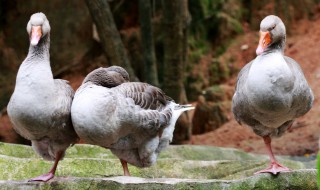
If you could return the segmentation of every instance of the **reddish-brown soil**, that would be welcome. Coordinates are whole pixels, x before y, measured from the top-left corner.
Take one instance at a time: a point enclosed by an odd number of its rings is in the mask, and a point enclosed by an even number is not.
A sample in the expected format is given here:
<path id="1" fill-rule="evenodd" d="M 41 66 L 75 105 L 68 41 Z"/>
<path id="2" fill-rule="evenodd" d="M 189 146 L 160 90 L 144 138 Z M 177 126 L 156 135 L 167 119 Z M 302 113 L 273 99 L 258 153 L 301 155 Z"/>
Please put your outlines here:
<path id="1" fill-rule="evenodd" d="M 290 155 L 307 155 L 315 153 L 318 151 L 318 147 L 320 116 L 319 118 L 320 110 L 319 99 L 320 91 L 319 85 L 320 71 L 320 48 L 319 48 L 320 32 L 319 17 L 312 21 L 302 20 L 295 24 L 300 27 L 297 27 L 293 30 L 291 35 L 287 37 L 287 44 L 285 52 L 286 55 L 293 58 L 300 64 L 313 91 L 315 98 L 314 105 L 310 112 L 298 119 L 296 121 L 288 132 L 279 138 L 273 139 L 272 146 L 275 154 Z M 239 125 L 235 120 L 232 114 L 230 112 L 230 121 L 218 129 L 214 131 L 205 134 L 193 136 L 191 142 L 193 144 L 209 145 L 225 147 L 232 147 L 242 149 L 248 152 L 261 153 L 266 154 L 266 150 L 262 139 L 253 133 L 249 127 Z M 257 33 L 249 32 L 238 39 L 244 44 L 250 45 L 248 51 L 254 52 L 258 36 Z M 244 57 L 239 45 L 238 47 L 229 48 L 230 53 L 240 60 L 238 64 L 242 66 L 244 60 L 248 57 Z M 230 82 L 234 83 L 235 79 Z M 249 52 L 249 57 L 252 55 Z"/>
<path id="2" fill-rule="evenodd" d="M 279 138 L 273 140 L 272 144 L 275 154 L 292 155 L 306 155 L 318 152 L 318 145 L 320 118 L 319 116 L 320 112 L 319 98 L 320 90 L 317 83 L 318 83 L 320 76 L 320 50 L 319 42 L 320 40 L 320 16 L 312 21 L 302 20 L 296 23 L 298 27 L 291 31 L 291 35 L 287 39 L 287 47 L 285 53 L 299 62 L 313 90 L 315 97 L 314 105 L 311 111 L 304 116 L 296 120 L 292 128 L 286 134 Z M 230 121 L 215 131 L 200 135 L 196 135 L 192 137 L 191 144 L 212 145 L 212 146 L 231 147 L 242 149 L 248 152 L 259 153 L 266 153 L 262 139 L 254 134 L 249 127 L 241 126 L 234 120 L 232 113 L 230 111 L 229 115 Z M 228 50 L 229 55 L 227 57 L 233 56 L 233 60 L 239 60 L 237 67 L 241 67 L 255 57 L 255 50 L 258 40 L 258 31 L 245 31 L 245 34 L 235 39 L 235 43 Z M 12 128 L 8 117 L 5 115 L 0 118 L 0 141 L 17 143 L 17 137 Z M 73 88 L 77 89 L 83 79 L 81 74 L 74 73 L 65 77 L 65 79 L 69 80 Z M 226 83 L 234 85 L 236 78 L 235 76 Z M 241 45 L 248 45 L 248 49 L 241 51 Z"/>

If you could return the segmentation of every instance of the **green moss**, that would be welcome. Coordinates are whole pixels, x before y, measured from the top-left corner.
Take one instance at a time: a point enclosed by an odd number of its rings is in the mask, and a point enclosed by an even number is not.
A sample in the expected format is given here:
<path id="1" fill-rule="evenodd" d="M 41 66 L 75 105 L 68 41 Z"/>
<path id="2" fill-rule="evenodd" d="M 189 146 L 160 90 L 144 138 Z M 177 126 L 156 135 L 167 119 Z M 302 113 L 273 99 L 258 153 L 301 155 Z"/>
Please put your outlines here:
<path id="1" fill-rule="evenodd" d="M 211 75 L 210 80 L 210 84 L 218 84 L 224 81 L 230 77 L 231 73 L 229 68 L 228 67 L 227 63 L 221 62 L 217 59 L 212 59 L 212 61 L 210 65 L 210 69 Z"/>
<path id="2" fill-rule="evenodd" d="M 221 12 L 218 14 L 218 18 L 222 19 L 223 20 L 227 23 L 228 28 L 229 28 L 237 33 L 242 33 L 243 31 L 242 25 L 240 21 L 241 18 L 236 18 L 232 16 L 234 15 L 229 15 L 230 13 Z"/>
<path id="3" fill-rule="evenodd" d="M 110 178 L 110 176 L 121 176 L 123 173 L 121 165 L 118 159 L 113 156 L 109 150 L 100 147 L 89 145 L 76 145 L 68 149 L 66 156 L 59 164 L 55 179 L 47 183 L 25 183 L 25 180 L 39 175 L 48 172 L 53 163 L 47 162 L 35 155 L 31 147 L 20 145 L 0 143 L 0 189 L 23 189 L 37 186 L 40 189 L 104 189 L 108 186 L 108 189 L 202 189 L 240 188 L 249 189 L 255 188 L 259 189 L 267 187 L 279 188 L 282 189 L 290 184 L 290 188 L 301 187 L 301 184 L 309 188 L 314 186 L 316 182 L 316 173 L 311 170 L 296 170 L 291 173 L 284 173 L 280 174 L 276 177 L 268 174 L 258 175 L 251 177 L 255 171 L 265 168 L 269 163 L 268 157 L 263 155 L 249 154 L 235 149 L 204 146 L 192 146 L 188 145 L 178 146 L 171 146 L 161 154 L 156 164 L 148 168 L 139 168 L 129 165 L 129 169 L 132 175 L 138 177 L 142 177 L 142 182 L 136 183 L 128 182 L 124 183 L 121 177 Z M 279 156 L 279 161 L 290 168 L 295 169 L 305 168 L 303 163 L 280 158 Z M 1 181 L 2 180 L 23 180 L 19 186 Z M 166 183 L 167 178 L 178 178 L 185 179 L 184 181 Z M 16 154 L 11 151 L 14 149 L 21 154 Z M 314 176 L 314 180 L 308 178 Z M 193 182 L 187 179 L 194 179 Z M 301 177 L 302 174 L 307 177 Z M 306 176 L 303 172 L 307 172 Z M 132 181 L 136 180 L 128 178 Z M 293 178 L 296 182 L 292 182 Z"/>
<path id="4" fill-rule="evenodd" d="M 225 93 L 223 89 L 222 89 L 220 85 L 214 85 L 212 86 L 207 89 L 206 90 L 204 96 L 206 100 L 207 101 L 220 103 L 220 102 L 224 101 Z"/>
<path id="5" fill-rule="evenodd" d="M 19 180 L 26 179 L 38 176 L 39 175 L 48 172 L 51 166 L 51 162 L 46 162 L 41 159 L 34 159 L 18 158 L 5 156 L 1 156 L 0 159 L 0 180 Z"/>
<path id="6" fill-rule="evenodd" d="M 66 157 L 69 158 L 102 158 L 106 159 L 109 158 L 116 159 L 117 157 L 112 154 L 110 150 L 98 146 L 83 144 L 81 145 L 77 145 L 70 147 L 67 151 Z"/>
<path id="7" fill-rule="evenodd" d="M 190 67 L 189 70 L 193 68 L 194 65 L 198 65 L 196 64 L 199 63 L 201 56 L 205 55 L 209 52 L 210 48 L 210 46 L 206 40 L 195 36 L 189 36 L 188 39 L 189 52 L 188 53 L 189 62 L 191 63 L 191 68 L 189 64 L 188 66 Z"/>
<path id="8" fill-rule="evenodd" d="M 90 189 L 94 190 L 99 189 L 121 190 L 126 189 L 164 189 L 173 190 L 179 189 L 183 190 L 188 189 L 205 190 L 232 189 L 230 190 L 247 189 L 277 189 L 304 190 L 317 189 L 316 178 L 316 174 L 315 170 L 306 170 L 302 171 L 297 171 L 274 176 L 270 174 L 265 174 L 257 175 L 239 180 L 199 180 L 167 179 L 158 178 L 156 179 L 149 179 L 130 177 L 99 178 L 77 178 L 73 177 L 65 178 L 56 178 L 46 183 L 28 183 L 23 181 L 19 182 L 6 182 L 0 181 L 0 188 L 9 190 L 14 189 L 40 189 L 44 190 L 59 189 Z"/>
<path id="9" fill-rule="evenodd" d="M 317 177 L 318 181 L 318 186 L 320 190 L 320 153 L 318 153 L 317 162 L 317 169 L 318 173 Z"/>
<path id="10" fill-rule="evenodd" d="M 20 158 L 35 158 L 37 157 L 34 153 L 33 149 L 29 146 L 14 144 L 4 143 L 0 142 L 0 155 L 4 155 L 9 156 Z"/>
<path id="11" fill-rule="evenodd" d="M 249 154 L 239 150 L 230 148 L 225 148 L 209 146 L 195 146 L 185 145 L 181 145 L 179 146 L 171 146 L 169 150 L 168 148 L 166 151 L 170 156 L 172 158 L 177 158 L 189 160 L 250 160 L 267 158 L 267 156 Z"/>

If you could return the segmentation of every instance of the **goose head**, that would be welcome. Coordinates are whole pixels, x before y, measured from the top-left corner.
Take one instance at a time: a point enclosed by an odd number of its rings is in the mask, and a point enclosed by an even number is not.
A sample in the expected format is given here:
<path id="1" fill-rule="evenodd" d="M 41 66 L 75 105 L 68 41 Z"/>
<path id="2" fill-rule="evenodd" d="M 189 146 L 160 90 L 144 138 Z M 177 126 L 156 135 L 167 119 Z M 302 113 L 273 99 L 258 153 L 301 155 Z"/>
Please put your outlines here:
<path id="1" fill-rule="evenodd" d="M 87 75 L 83 82 L 83 84 L 87 82 L 91 82 L 97 85 L 102 86 L 109 88 L 111 88 L 119 85 L 126 82 L 129 82 L 129 75 L 126 70 L 121 67 L 117 66 L 110 66 L 112 67 L 104 68 L 100 68 L 96 69 Z"/>
<path id="2" fill-rule="evenodd" d="M 49 22 L 44 14 L 40 12 L 41 13 L 36 13 L 31 16 L 29 21 L 27 25 L 27 31 L 29 35 L 30 43 L 32 46 L 36 46 L 42 38 L 48 35 L 49 35 L 50 29 L 50 27 Z"/>
<path id="3" fill-rule="evenodd" d="M 119 66 L 111 66 L 105 69 L 108 71 L 113 72 L 120 74 L 123 79 L 127 82 L 131 81 L 130 80 L 130 78 L 128 72 L 123 68 Z"/>
<path id="4" fill-rule="evenodd" d="M 286 37 L 286 31 L 285 26 L 281 19 L 278 17 L 273 15 L 269 15 L 262 20 L 260 26 L 260 35 L 259 44 L 256 50 L 256 54 L 259 55 L 263 53 L 264 52 L 271 51 L 275 49 L 278 49 L 282 51 L 284 50 L 285 41 Z"/>

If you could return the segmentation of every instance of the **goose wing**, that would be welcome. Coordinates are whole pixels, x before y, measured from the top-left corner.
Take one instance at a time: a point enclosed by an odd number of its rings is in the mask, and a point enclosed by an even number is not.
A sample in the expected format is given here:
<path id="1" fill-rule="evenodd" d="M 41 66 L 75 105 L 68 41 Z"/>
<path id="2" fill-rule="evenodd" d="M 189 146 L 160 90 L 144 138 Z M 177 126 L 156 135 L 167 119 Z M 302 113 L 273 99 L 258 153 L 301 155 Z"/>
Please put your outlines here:
<path id="1" fill-rule="evenodd" d="M 293 59 L 289 57 L 285 56 L 284 57 L 290 68 L 294 74 L 295 78 L 295 83 L 294 87 L 292 91 L 293 99 L 291 109 L 295 111 L 295 116 L 296 118 L 301 116 L 308 112 L 311 108 L 313 104 L 314 98 L 313 93 L 306 80 L 302 70 L 299 64 Z"/>
<path id="2" fill-rule="evenodd" d="M 248 99 L 246 95 L 245 94 L 245 89 L 246 91 L 245 85 L 246 79 L 247 81 L 249 71 L 253 62 L 254 61 L 251 61 L 242 68 L 238 76 L 238 77 L 235 89 L 235 93 L 232 99 L 232 111 L 238 123 L 241 124 L 244 122 L 248 125 L 250 126 L 254 126 L 258 124 L 260 124 L 260 122 L 252 118 L 252 115 L 247 105 L 250 104 Z"/>
<path id="3" fill-rule="evenodd" d="M 54 79 L 56 97 L 55 108 L 53 112 L 53 121 L 55 121 L 53 125 L 58 126 L 66 126 L 70 125 L 71 127 L 71 120 L 70 116 L 71 112 L 71 106 L 74 94 L 74 92 L 70 85 L 68 81 L 60 79 Z"/>
<path id="4" fill-rule="evenodd" d="M 169 101 L 173 101 L 170 97 L 166 96 L 164 92 L 160 89 L 146 83 L 135 82 L 132 82 L 128 83 L 124 83 L 118 86 L 117 89 L 119 91 L 127 98 L 131 98 L 137 106 L 138 105 L 144 109 L 159 110 L 159 111 L 164 109 L 168 102 Z"/>

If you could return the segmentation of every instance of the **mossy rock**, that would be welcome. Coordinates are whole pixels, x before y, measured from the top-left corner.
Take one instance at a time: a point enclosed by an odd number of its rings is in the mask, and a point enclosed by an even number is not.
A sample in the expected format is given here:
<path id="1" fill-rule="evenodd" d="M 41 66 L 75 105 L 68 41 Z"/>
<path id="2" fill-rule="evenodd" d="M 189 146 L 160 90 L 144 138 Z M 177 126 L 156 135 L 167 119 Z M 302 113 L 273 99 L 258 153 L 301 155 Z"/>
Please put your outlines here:
<path id="1" fill-rule="evenodd" d="M 193 123 L 192 134 L 201 134 L 212 131 L 216 130 L 229 120 L 228 116 L 230 112 L 231 102 L 232 97 L 234 93 L 234 87 L 226 85 L 215 85 L 206 89 L 203 94 L 198 97 L 197 105 L 194 112 L 194 116 L 192 122 Z"/>
<path id="2" fill-rule="evenodd" d="M 26 189 L 34 189 L 53 190 L 62 189 L 66 190 L 77 189 L 89 189 L 93 190 L 100 189 L 110 189 L 114 190 L 135 189 L 155 190 L 159 189 L 176 190 L 187 190 L 191 189 L 206 190 L 215 190 L 228 189 L 232 190 L 253 189 L 269 190 L 278 189 L 303 190 L 310 190 L 317 189 L 316 178 L 316 170 L 300 170 L 288 173 L 284 173 L 278 176 L 273 176 L 266 174 L 258 175 L 239 180 L 217 180 L 213 179 L 209 180 L 184 179 L 170 178 L 150 178 L 128 177 L 120 176 L 116 177 L 104 178 L 64 177 L 57 177 L 46 183 L 36 182 L 29 183 L 25 181 L 0 181 L 0 188 L 9 190 Z"/>
<path id="3" fill-rule="evenodd" d="M 316 169 L 306 169 L 304 163 L 278 157 L 279 161 L 295 171 L 287 173 L 282 173 L 276 176 L 269 174 L 253 175 L 254 172 L 267 166 L 269 158 L 265 155 L 257 155 L 244 152 L 236 149 L 205 146 L 191 146 L 189 145 L 171 146 L 161 154 L 156 164 L 149 168 L 139 168 L 129 165 L 129 169 L 133 177 L 122 177 L 122 168 L 118 159 L 108 150 L 97 146 L 87 145 L 76 145 L 68 149 L 65 158 L 59 164 L 55 178 L 47 183 L 40 183 L 36 182 L 28 183 L 27 179 L 34 177 L 46 172 L 50 169 L 52 162 L 45 161 L 36 155 L 30 146 L 19 145 L 15 144 L 0 143 L 0 189 L 109 189 L 219 189 L 223 188 L 232 189 L 242 188 L 247 189 L 272 189 L 276 188 L 285 189 L 315 189 L 317 182 L 316 173 Z"/>

